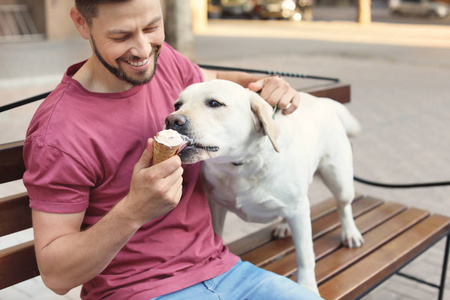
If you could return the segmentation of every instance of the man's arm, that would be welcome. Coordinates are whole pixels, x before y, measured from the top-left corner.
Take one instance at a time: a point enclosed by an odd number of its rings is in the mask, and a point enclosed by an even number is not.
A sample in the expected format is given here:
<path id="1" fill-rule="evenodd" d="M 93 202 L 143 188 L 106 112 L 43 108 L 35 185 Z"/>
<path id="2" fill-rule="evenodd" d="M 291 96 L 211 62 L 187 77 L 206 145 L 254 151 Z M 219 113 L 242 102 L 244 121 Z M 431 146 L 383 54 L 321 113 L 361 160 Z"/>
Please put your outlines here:
<path id="1" fill-rule="evenodd" d="M 115 208 L 96 224 L 85 231 L 80 231 L 80 226 L 84 216 L 84 212 L 73 214 L 61 214 L 49 213 L 33 210 L 33 222 L 36 254 L 39 268 L 44 284 L 58 294 L 63 295 L 73 288 L 88 281 L 103 271 L 106 267 L 139 227 L 136 222 L 126 222 L 126 216 Z"/>
<path id="2" fill-rule="evenodd" d="M 243 72 L 216 71 L 207 69 L 201 69 L 204 77 L 205 81 L 216 79 L 223 79 L 232 81 L 255 92 L 260 92 L 260 96 L 268 102 L 272 107 L 277 106 L 278 108 L 283 110 L 283 114 L 289 114 L 293 112 L 297 109 L 300 102 L 300 97 L 298 92 L 289 85 L 283 78 L 276 76 L 258 76 Z"/>
<path id="3" fill-rule="evenodd" d="M 178 205 L 182 192 L 182 172 L 180 157 L 175 156 L 150 168 L 152 156 L 151 151 L 153 145 L 150 141 L 148 146 L 134 168 L 130 188 L 128 195 L 100 220 L 95 225 L 83 231 L 79 231 L 84 217 L 84 212 L 69 214 L 59 214 L 49 213 L 33 210 L 33 223 L 35 239 L 35 248 L 38 264 L 44 283 L 57 294 L 65 294 L 71 289 L 90 280 L 99 274 L 105 269 L 115 256 L 141 226 L 151 220 L 167 213 Z"/>

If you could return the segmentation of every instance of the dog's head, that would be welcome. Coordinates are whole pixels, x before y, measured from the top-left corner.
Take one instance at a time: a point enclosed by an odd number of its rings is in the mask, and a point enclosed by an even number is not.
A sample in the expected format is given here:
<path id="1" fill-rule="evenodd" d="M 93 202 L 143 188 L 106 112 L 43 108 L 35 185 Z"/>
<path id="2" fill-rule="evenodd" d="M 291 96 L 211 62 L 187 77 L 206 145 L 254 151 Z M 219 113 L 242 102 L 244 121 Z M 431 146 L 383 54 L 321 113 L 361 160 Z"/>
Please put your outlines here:
<path id="1" fill-rule="evenodd" d="M 174 104 L 176 110 L 166 118 L 165 128 L 175 130 L 192 139 L 191 143 L 180 152 L 180 157 L 184 163 L 193 163 L 212 158 L 219 162 L 234 162 L 248 156 L 250 152 L 257 149 L 268 138 L 277 152 L 278 150 L 276 142 L 278 129 L 272 118 L 272 107 L 256 93 L 252 92 L 233 82 L 222 80 L 214 80 L 206 82 L 194 84 L 185 89 Z"/>

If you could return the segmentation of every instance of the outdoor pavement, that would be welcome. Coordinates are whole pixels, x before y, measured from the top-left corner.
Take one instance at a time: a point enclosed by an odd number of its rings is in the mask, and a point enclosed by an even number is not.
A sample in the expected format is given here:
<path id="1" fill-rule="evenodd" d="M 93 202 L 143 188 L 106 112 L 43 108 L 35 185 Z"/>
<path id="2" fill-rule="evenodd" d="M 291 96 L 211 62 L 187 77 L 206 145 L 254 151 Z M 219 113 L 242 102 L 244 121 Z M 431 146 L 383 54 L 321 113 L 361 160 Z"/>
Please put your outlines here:
<path id="1" fill-rule="evenodd" d="M 450 124 L 450 29 L 448 25 L 373 23 L 365 27 L 349 21 L 323 21 L 293 23 L 280 21 L 213 20 L 205 31 L 195 35 L 195 60 L 199 63 L 284 71 L 339 78 L 352 86 L 352 102 L 346 106 L 360 120 L 363 129 L 361 134 L 353 140 L 355 174 L 366 179 L 390 183 L 408 183 L 450 180 L 450 135 L 448 131 Z M 6 44 L 0 46 L 0 105 L 50 90 L 55 86 L 68 65 L 88 57 L 90 53 L 87 43 L 80 38 L 64 41 Z M 383 189 L 355 183 L 357 192 L 450 216 L 450 187 L 410 189 Z M 402 299 L 436 299 L 438 290 L 395 276 L 363 299 Z M 0 144 L 23 139 L 28 123 L 37 104 L 0 114 Z M 56 296 L 44 287 L 41 280 L 37 278 L 0 291 L 0 299 L 78 299 L 79 289 L 74 289 L 66 296 Z M 407 267 L 403 272 L 439 283 L 444 244 L 440 242 Z M 230 242 L 262 226 L 242 222 L 234 215 L 227 220 L 224 241 Z M 320 181 L 314 181 L 310 190 L 311 203 L 316 203 L 330 196 Z M 0 239 L 1 249 L 15 241 L 31 238 L 32 233 L 28 231 L 18 237 Z M 319 81 L 302 79 L 289 81 L 294 87 L 303 87 L 325 84 Z M 0 187 L 1 194 L 22 189 L 21 183 Z M 450 299 L 450 282 L 448 278 L 444 299 Z"/>

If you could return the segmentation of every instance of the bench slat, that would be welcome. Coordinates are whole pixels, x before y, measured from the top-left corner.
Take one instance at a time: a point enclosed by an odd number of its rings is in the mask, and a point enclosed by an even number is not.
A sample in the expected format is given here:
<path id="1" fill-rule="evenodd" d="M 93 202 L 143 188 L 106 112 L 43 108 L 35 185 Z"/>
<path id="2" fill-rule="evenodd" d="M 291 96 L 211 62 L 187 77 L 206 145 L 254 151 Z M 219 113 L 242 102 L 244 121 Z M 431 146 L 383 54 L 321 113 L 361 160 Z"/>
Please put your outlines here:
<path id="1" fill-rule="evenodd" d="M 319 287 L 320 294 L 325 299 L 330 300 L 339 299 L 346 300 L 354 299 L 368 289 L 380 282 L 385 278 L 400 268 L 416 256 L 421 253 L 449 232 L 450 228 L 450 219 L 439 215 L 432 215 L 389 242 L 374 252 Z"/>
<path id="2" fill-rule="evenodd" d="M 356 224 L 363 235 L 364 234 L 376 227 L 381 223 L 387 221 L 405 209 L 402 205 L 388 203 L 378 207 L 361 216 L 356 219 Z M 339 227 L 314 241 L 314 245 L 316 260 L 317 260 L 325 256 L 327 258 L 333 254 L 326 256 L 329 253 L 337 249 L 348 252 L 353 252 L 355 249 L 342 248 L 340 236 L 340 227 Z M 265 269 L 285 276 L 289 276 L 296 272 L 296 255 L 294 251 L 292 253 L 266 266 Z M 357 249 L 363 249 L 368 253 L 376 249 L 370 246 L 370 243 L 366 243 L 364 246 Z"/>
<path id="3" fill-rule="evenodd" d="M 233 242 L 227 245 L 231 252 L 239 256 L 252 250 L 271 241 L 273 237 L 272 234 L 273 231 L 280 222 L 277 222 L 262 229 L 243 238 Z M 311 207 L 311 219 L 315 220 L 331 212 L 336 210 L 336 199 L 330 198 L 315 205 Z"/>
<path id="4" fill-rule="evenodd" d="M 313 238 L 315 239 L 340 226 L 340 221 L 339 216 L 337 210 L 317 220 L 312 223 L 312 228 Z M 383 201 L 381 200 L 369 197 L 363 197 L 358 200 L 353 202 L 352 205 L 353 216 L 355 219 L 360 216 L 373 209 L 383 204 Z"/>
<path id="5" fill-rule="evenodd" d="M 370 211 L 356 219 L 355 222 L 358 228 L 363 235 L 402 212 L 407 208 L 400 204 L 388 202 Z M 316 261 L 321 259 L 333 251 L 342 247 L 341 240 L 341 228 L 339 227 L 314 241 L 314 246 L 316 258 Z"/>
<path id="6" fill-rule="evenodd" d="M 412 208 L 405 211 L 399 214 L 393 218 L 385 222 L 374 230 L 370 231 L 364 235 L 365 243 L 363 247 L 352 249 L 349 252 L 348 249 L 341 248 L 335 251 L 331 254 L 318 261 L 316 265 L 316 278 L 319 285 L 334 276 L 355 262 L 374 251 L 387 242 L 413 226 L 428 216 L 428 212 Z"/>
<path id="7" fill-rule="evenodd" d="M 241 260 L 248 261 L 258 266 L 262 266 L 278 257 L 290 252 L 294 251 L 295 246 L 291 237 L 283 239 L 277 239 L 263 245 L 253 251 L 241 255 Z M 313 237 L 316 238 L 336 228 L 339 224 L 339 219 L 337 211 L 333 211 L 333 212 L 323 217 L 312 222 L 312 229 Z M 362 198 L 357 201 L 354 201 L 352 205 L 354 217 L 356 217 L 381 204 L 381 200 L 370 198 Z M 327 220 L 327 222 L 323 222 L 322 218 Z"/>
<path id="8" fill-rule="evenodd" d="M 273 239 L 272 233 L 277 226 L 281 222 L 277 222 L 264 228 L 241 239 L 235 241 L 227 245 L 232 253 L 241 256 L 260 246 L 272 241 Z M 336 210 L 336 201 L 334 198 L 330 198 L 311 207 L 311 218 L 313 221 L 331 213 Z M 353 204 L 354 204 L 364 197 L 359 197 L 354 200 Z M 373 200 L 378 203 L 382 200 Z"/>
<path id="9" fill-rule="evenodd" d="M 4 288 L 29 279 L 39 275 L 34 249 L 34 241 L 31 241 L 9 248 L 0 251 L 0 289 Z"/>
<path id="10" fill-rule="evenodd" d="M 0 183 L 3 183 L 21 179 L 25 171 L 25 167 L 23 161 L 23 142 L 22 141 L 0 145 Z"/>
<path id="11" fill-rule="evenodd" d="M 22 193 L 15 195 L 6 197 L 0 199 L 0 236 L 2 236 L 30 228 L 32 227 L 31 214 L 31 210 L 29 207 L 29 198 L 27 193 Z"/>

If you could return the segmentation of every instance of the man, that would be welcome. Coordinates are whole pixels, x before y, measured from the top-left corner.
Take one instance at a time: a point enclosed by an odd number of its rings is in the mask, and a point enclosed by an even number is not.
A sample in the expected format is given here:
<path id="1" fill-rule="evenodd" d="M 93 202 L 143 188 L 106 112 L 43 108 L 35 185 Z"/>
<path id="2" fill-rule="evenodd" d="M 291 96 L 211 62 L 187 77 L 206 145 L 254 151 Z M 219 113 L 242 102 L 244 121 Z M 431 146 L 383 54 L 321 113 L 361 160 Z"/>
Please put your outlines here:
<path id="1" fill-rule="evenodd" d="M 83 283 L 82 299 L 148 299 L 161 296 L 170 299 L 207 299 L 219 293 L 231 293 L 230 299 L 277 299 L 268 292 L 286 299 L 309 299 L 315 296 L 291 281 L 242 262 L 227 249 L 213 232 L 208 208 L 199 178 L 199 165 L 182 167 L 179 157 L 175 156 L 155 166 L 151 166 L 153 137 L 163 126 L 165 117 L 173 111 L 172 104 L 182 90 L 190 84 L 215 78 L 229 79 L 257 91 L 270 103 L 290 114 L 299 104 L 298 94 L 282 79 L 274 77 L 261 79 L 244 73 L 220 73 L 202 70 L 165 44 L 161 7 L 158 0 L 99 1 L 76 0 L 76 7 L 72 8 L 70 15 L 81 36 L 90 42 L 93 52 L 90 58 L 69 68 L 58 86 L 39 108 L 30 124 L 24 147 L 24 157 L 27 169 L 23 179 L 29 193 L 33 217 L 36 255 L 44 284 L 60 295 Z"/>

